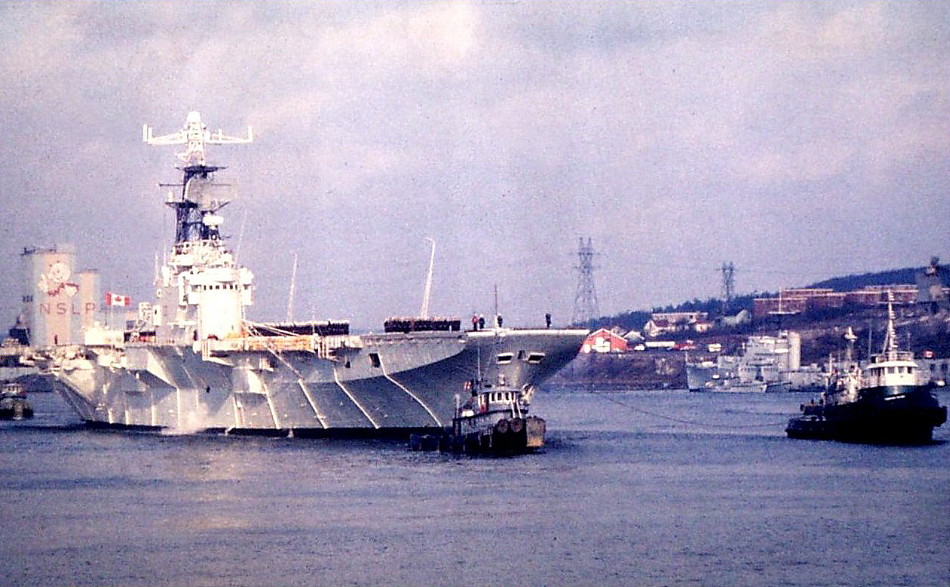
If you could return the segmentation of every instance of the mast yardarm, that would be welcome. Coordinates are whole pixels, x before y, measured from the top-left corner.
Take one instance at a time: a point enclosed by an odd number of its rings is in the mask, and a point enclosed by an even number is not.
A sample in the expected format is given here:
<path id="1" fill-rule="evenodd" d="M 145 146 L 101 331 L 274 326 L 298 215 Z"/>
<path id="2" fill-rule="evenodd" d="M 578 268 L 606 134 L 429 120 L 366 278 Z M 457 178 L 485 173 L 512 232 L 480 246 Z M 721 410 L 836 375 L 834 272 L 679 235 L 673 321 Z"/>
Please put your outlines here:
<path id="1" fill-rule="evenodd" d="M 143 124 L 143 141 L 150 145 L 187 145 L 186 150 L 176 155 L 185 164 L 179 168 L 183 173 L 179 200 L 170 199 L 167 204 L 176 210 L 176 244 L 196 240 L 216 240 L 220 238 L 219 229 L 222 219 L 215 213 L 231 200 L 222 188 L 231 187 L 212 183 L 213 173 L 223 167 L 206 164 L 205 144 L 247 144 L 253 141 L 252 129 L 248 126 L 247 137 L 226 136 L 220 129 L 215 133 L 208 131 L 199 112 L 193 111 L 188 113 L 184 127 L 175 133 L 154 137 L 152 127 Z"/>

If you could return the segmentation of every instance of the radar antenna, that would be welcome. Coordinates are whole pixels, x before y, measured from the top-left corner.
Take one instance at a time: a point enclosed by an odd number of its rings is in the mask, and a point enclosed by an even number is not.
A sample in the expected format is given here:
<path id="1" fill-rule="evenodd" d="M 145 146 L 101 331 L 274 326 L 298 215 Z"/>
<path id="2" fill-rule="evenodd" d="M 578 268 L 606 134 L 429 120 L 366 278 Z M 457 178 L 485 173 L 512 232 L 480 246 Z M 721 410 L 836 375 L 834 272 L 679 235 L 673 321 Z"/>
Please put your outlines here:
<path id="1" fill-rule="evenodd" d="M 175 133 L 159 136 L 153 136 L 153 129 L 148 125 L 143 125 L 143 141 L 150 145 L 172 145 L 187 144 L 185 152 L 177 153 L 177 157 L 190 166 L 195 165 L 206 166 L 205 144 L 247 144 L 253 141 L 252 127 L 248 126 L 246 137 L 236 137 L 224 135 L 220 129 L 215 133 L 208 131 L 206 125 L 202 122 L 200 113 L 196 111 L 190 111 L 187 115 L 184 127 Z"/>
<path id="2" fill-rule="evenodd" d="M 220 130 L 215 133 L 208 131 L 198 111 L 190 111 L 187 116 L 184 128 L 174 133 L 155 137 L 151 126 L 143 125 L 143 141 L 150 145 L 187 145 L 186 150 L 176 155 L 186 164 L 181 169 L 183 176 L 182 184 L 176 186 L 182 189 L 178 200 L 171 198 L 165 203 L 176 210 L 176 243 L 200 240 L 217 240 L 220 236 L 219 227 L 223 219 L 215 213 L 230 201 L 230 196 L 222 188 L 230 187 L 220 184 L 212 185 L 212 175 L 222 167 L 207 164 L 205 154 L 205 144 L 247 144 L 253 141 L 252 128 L 248 127 L 247 137 L 236 137 L 224 135 Z"/>

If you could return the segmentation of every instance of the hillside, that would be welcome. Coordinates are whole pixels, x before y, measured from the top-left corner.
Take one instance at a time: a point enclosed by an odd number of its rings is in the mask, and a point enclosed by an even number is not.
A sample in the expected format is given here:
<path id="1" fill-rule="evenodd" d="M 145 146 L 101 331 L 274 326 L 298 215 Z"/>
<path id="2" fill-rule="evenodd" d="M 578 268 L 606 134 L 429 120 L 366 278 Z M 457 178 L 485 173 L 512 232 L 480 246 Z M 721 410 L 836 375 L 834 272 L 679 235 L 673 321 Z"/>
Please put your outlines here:
<path id="1" fill-rule="evenodd" d="M 680 389 L 686 386 L 685 361 L 715 360 L 716 354 L 705 351 L 710 343 L 719 343 L 726 354 L 736 354 L 751 330 L 742 331 L 719 329 L 707 333 L 687 335 L 698 349 L 687 353 L 661 350 L 628 352 L 616 354 L 582 353 L 549 382 L 548 386 L 578 389 Z M 755 329 L 755 333 L 774 335 L 781 327 L 798 332 L 801 336 L 801 364 L 824 364 L 832 354 L 840 356 L 846 346 L 843 334 L 850 328 L 857 337 L 855 353 L 857 359 L 864 360 L 872 353 L 880 352 L 887 321 L 886 309 L 882 307 L 862 311 L 839 317 L 791 322 L 762 324 Z M 931 314 L 917 307 L 899 308 L 896 328 L 902 347 L 913 351 L 918 358 L 930 355 L 936 358 L 950 357 L 950 312 Z"/>
<path id="2" fill-rule="evenodd" d="M 802 364 L 822 364 L 833 354 L 840 354 L 845 347 L 843 335 L 849 328 L 859 337 L 855 348 L 858 360 L 880 351 L 887 319 L 886 307 L 850 307 L 816 310 L 798 314 L 757 320 L 739 327 L 718 326 L 704 333 L 687 332 L 661 337 L 670 340 L 692 340 L 698 350 L 689 352 L 690 360 L 714 359 L 716 354 L 703 352 L 712 343 L 718 343 L 725 354 L 735 353 L 749 334 L 774 334 L 779 330 L 794 330 L 802 336 Z M 580 355 L 550 382 L 552 387 L 605 389 L 610 387 L 652 389 L 685 387 L 685 352 L 646 351 L 607 355 L 593 353 Z M 950 313 L 943 311 L 937 314 L 918 306 L 898 307 L 897 331 L 903 347 L 919 356 L 950 357 Z M 694 300 L 651 310 L 633 311 L 600 318 L 587 326 L 593 328 L 605 327 L 626 330 L 641 330 L 652 312 L 705 311 L 713 318 L 724 315 L 722 300 L 711 298 L 707 300 Z M 803 286 L 810 288 L 828 288 L 838 291 L 849 291 L 871 286 L 914 283 L 923 268 L 901 269 L 832 278 Z M 773 294 L 759 294 L 736 297 L 726 311 L 729 316 L 743 309 L 752 310 L 754 298 Z M 943 283 L 950 283 L 943 267 Z"/>
<path id="3" fill-rule="evenodd" d="M 662 307 L 655 307 L 650 310 L 633 310 L 610 316 L 600 317 L 583 326 L 593 329 L 604 327 L 618 327 L 623 330 L 640 330 L 649 319 L 652 312 L 704 311 L 714 318 L 723 315 L 723 300 L 718 298 L 710 298 L 705 300 L 696 299 Z M 828 288 L 838 291 L 848 291 L 860 289 L 864 287 L 897 284 L 914 284 L 919 273 L 923 271 L 924 267 L 910 267 L 906 268 L 869 273 L 836 277 L 802 286 L 808 288 Z M 739 296 L 733 299 L 726 310 L 727 314 L 733 315 L 743 309 L 752 312 L 754 298 L 775 296 L 778 292 L 760 292 Z M 940 267 L 942 278 L 944 284 L 950 283 L 950 267 Z"/>

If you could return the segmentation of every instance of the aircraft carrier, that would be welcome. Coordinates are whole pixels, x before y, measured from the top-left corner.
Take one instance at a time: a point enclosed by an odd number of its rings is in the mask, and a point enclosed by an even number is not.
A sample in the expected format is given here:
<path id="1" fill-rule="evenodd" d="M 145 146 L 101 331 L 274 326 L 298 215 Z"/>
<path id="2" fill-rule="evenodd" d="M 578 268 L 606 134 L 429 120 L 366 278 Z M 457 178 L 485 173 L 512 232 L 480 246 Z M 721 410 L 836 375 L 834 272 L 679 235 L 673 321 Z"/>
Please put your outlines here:
<path id="1" fill-rule="evenodd" d="M 276 324 L 256 323 L 245 320 L 245 309 L 253 303 L 253 273 L 237 261 L 219 231 L 223 219 L 218 212 L 232 199 L 227 185 L 214 181 L 221 168 L 205 162 L 205 145 L 251 143 L 251 128 L 243 138 L 208 132 L 198 112 L 190 112 L 181 131 L 156 137 L 149 126 L 143 129 L 143 141 L 153 145 L 184 145 L 181 183 L 165 203 L 175 211 L 175 242 L 159 274 L 155 304 L 141 304 L 136 326 L 123 332 L 86 332 L 83 343 L 33 348 L 33 362 L 56 379 L 55 388 L 86 423 L 109 427 L 170 430 L 185 433 L 215 431 L 230 433 L 295 435 L 379 435 L 447 427 L 472 383 L 516 388 L 528 402 L 540 384 L 575 357 L 588 331 L 582 330 L 487 328 L 462 331 L 458 320 L 406 319 L 389 321 L 382 333 L 350 334 L 348 322 L 320 322 Z"/>

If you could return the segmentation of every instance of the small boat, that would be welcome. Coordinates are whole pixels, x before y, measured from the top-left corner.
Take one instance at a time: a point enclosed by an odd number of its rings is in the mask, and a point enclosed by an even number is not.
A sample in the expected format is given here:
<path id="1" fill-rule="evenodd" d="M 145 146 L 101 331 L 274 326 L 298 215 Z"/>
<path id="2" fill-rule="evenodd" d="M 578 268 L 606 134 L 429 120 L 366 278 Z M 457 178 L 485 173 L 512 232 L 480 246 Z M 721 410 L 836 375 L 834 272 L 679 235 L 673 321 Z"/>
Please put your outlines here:
<path id="1" fill-rule="evenodd" d="M 7 382 L 2 384 L 2 391 L 0 391 L 0 420 L 19 420 L 31 418 L 34 416 L 33 409 L 26 396 L 25 390 L 21 384 L 16 382 Z"/>
<path id="2" fill-rule="evenodd" d="M 545 419 L 528 414 L 532 390 L 523 391 L 513 387 L 501 384 L 494 386 L 487 384 L 483 386 L 476 380 L 465 383 L 466 390 L 470 391 L 470 395 L 466 401 L 457 405 L 451 428 L 442 437 L 414 436 L 411 440 L 411 448 L 418 450 L 433 450 L 437 448 L 445 452 L 480 454 L 511 454 L 533 452 L 543 447 L 546 428 Z"/>
<path id="3" fill-rule="evenodd" d="M 872 356 L 870 362 L 863 368 L 851 359 L 854 336 L 850 331 L 848 357 L 843 366 L 831 374 L 827 387 L 817 400 L 800 406 L 801 415 L 790 419 L 785 433 L 792 438 L 817 439 L 880 444 L 924 444 L 932 441 L 933 428 L 941 426 L 947 419 L 947 408 L 941 405 L 931 391 L 939 384 L 932 382 L 923 382 L 919 368 L 911 352 L 898 350 L 894 325 L 893 302 L 889 299 L 887 333 L 882 353 Z"/>

